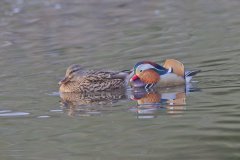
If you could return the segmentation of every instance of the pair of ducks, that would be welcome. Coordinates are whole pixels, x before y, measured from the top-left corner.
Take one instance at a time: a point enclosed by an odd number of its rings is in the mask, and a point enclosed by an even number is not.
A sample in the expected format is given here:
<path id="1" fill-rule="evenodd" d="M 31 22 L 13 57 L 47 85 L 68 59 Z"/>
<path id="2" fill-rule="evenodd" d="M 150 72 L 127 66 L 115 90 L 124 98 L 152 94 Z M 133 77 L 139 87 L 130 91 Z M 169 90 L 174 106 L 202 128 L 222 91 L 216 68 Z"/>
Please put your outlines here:
<path id="1" fill-rule="evenodd" d="M 76 64 L 72 65 L 67 69 L 66 74 L 64 79 L 59 82 L 60 87 L 59 90 L 61 92 L 90 92 L 107 91 L 124 88 L 129 85 L 133 88 L 139 88 L 144 87 L 147 89 L 154 87 L 165 87 L 182 85 L 191 81 L 192 77 L 197 74 L 201 70 L 187 71 L 185 70 L 184 65 L 180 62 L 174 59 L 167 59 L 162 66 L 156 63 L 150 61 L 146 61 L 138 62 L 131 71 L 123 71 L 119 72 L 103 71 L 89 70 L 91 71 L 84 70 L 81 66 Z"/>

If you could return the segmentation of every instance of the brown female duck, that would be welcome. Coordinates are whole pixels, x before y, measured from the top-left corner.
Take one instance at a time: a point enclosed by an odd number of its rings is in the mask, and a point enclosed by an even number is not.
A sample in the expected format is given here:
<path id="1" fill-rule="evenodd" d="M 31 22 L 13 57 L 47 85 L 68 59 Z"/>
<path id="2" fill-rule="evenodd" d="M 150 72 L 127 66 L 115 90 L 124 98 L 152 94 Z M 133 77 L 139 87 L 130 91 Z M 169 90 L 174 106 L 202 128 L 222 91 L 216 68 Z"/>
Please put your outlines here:
<path id="1" fill-rule="evenodd" d="M 80 65 L 76 64 L 72 64 L 74 65 L 69 66 L 66 72 L 65 77 L 64 79 L 59 82 L 60 87 L 59 90 L 61 92 L 90 92 L 107 91 L 115 89 L 124 88 L 126 84 L 127 78 L 130 72 L 126 71 L 121 72 L 103 71 L 90 70 L 88 71 L 83 69 Z"/>

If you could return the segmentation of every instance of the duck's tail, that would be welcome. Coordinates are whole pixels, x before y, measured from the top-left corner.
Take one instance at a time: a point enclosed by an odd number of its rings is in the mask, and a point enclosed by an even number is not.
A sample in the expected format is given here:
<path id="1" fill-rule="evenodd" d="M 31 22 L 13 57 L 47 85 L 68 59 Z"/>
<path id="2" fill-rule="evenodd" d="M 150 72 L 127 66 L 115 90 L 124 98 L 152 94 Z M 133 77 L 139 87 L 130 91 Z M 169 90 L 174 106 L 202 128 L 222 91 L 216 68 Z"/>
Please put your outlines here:
<path id="1" fill-rule="evenodd" d="M 191 71 L 185 71 L 185 77 L 190 77 L 194 76 L 198 73 L 202 71 L 200 70 L 195 70 Z"/>
<path id="2" fill-rule="evenodd" d="M 198 73 L 202 71 L 200 70 L 194 70 L 192 71 L 185 71 L 185 78 L 187 83 L 189 83 L 191 81 L 192 77 L 196 75 Z"/>

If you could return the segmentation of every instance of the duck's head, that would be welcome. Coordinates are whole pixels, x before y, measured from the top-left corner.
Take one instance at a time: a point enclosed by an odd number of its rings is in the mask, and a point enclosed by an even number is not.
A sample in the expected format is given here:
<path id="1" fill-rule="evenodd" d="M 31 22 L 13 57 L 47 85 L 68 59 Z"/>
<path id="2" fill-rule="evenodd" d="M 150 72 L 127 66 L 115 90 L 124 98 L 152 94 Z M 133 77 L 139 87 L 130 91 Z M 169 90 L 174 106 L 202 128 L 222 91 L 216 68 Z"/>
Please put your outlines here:
<path id="1" fill-rule="evenodd" d="M 162 75 L 167 73 L 168 71 L 167 69 L 161 66 L 156 63 L 149 61 L 141 61 L 143 62 L 138 62 L 134 67 L 134 75 L 131 77 L 130 82 L 133 83 L 140 80 L 142 82 L 147 85 L 148 84 L 155 84 L 160 80 L 161 76 Z"/>
<path id="2" fill-rule="evenodd" d="M 65 77 L 58 83 L 59 85 L 68 83 L 70 81 L 74 81 L 77 76 L 75 75 L 80 74 L 78 73 L 82 71 L 82 67 L 81 66 L 77 64 L 72 64 L 74 65 L 69 66 L 67 70 L 66 71 Z"/>

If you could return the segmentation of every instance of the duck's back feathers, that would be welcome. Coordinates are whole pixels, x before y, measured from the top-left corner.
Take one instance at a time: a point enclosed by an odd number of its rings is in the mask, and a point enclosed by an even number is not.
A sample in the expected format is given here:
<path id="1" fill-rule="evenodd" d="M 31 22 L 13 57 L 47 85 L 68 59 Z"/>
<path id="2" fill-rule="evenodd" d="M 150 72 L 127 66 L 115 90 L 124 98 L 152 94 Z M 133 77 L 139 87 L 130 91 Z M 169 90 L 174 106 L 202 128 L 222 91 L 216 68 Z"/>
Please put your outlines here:
<path id="1" fill-rule="evenodd" d="M 95 71 L 91 70 L 93 71 L 88 71 L 83 74 L 85 75 L 79 75 L 79 77 L 82 81 L 86 81 L 84 80 L 94 83 L 99 83 L 107 81 L 116 81 L 114 80 L 119 81 L 119 80 L 121 81 L 125 81 L 125 80 L 129 74 L 126 72 L 120 72 L 104 71 Z"/>
<path id="2" fill-rule="evenodd" d="M 65 79 L 70 79 L 64 83 L 60 83 L 60 92 L 88 92 L 105 91 L 119 88 L 123 88 L 125 85 L 125 80 L 129 73 L 125 72 L 121 72 L 103 71 L 91 70 L 85 71 L 87 70 L 82 70 L 74 73 L 72 75 L 66 74 Z"/>

